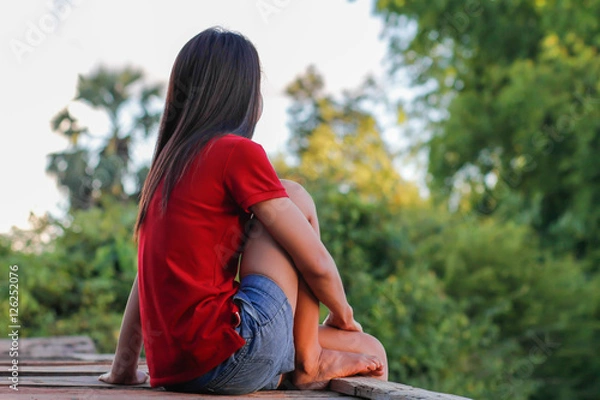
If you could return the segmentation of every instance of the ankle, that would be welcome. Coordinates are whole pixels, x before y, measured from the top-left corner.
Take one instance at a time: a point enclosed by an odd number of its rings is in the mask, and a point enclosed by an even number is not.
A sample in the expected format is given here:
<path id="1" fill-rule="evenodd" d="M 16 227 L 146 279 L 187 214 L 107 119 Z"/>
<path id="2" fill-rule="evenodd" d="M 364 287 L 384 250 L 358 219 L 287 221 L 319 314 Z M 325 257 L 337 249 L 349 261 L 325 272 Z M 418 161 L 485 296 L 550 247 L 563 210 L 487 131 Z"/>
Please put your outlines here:
<path id="1" fill-rule="evenodd" d="M 295 365 L 295 371 L 301 373 L 309 374 L 313 374 L 318 371 L 321 357 L 322 349 L 317 352 L 313 352 L 308 356 L 301 356 L 297 354 Z"/>

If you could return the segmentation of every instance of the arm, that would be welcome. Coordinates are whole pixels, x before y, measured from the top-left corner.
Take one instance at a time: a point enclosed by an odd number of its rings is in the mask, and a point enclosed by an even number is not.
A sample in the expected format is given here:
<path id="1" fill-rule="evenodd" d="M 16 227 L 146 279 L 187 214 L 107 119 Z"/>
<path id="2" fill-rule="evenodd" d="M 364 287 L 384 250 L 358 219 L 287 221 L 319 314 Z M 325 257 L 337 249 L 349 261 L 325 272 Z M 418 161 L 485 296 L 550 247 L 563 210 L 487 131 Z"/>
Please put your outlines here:
<path id="1" fill-rule="evenodd" d="M 345 330 L 361 330 L 360 325 L 353 319 L 353 312 L 347 300 L 339 273 L 333 259 L 321 241 L 315 228 L 316 219 L 309 221 L 305 212 L 300 209 L 309 207 L 302 203 L 297 205 L 289 198 L 277 198 L 255 204 L 251 210 L 273 237 L 285 250 L 289 254 L 298 270 L 316 297 L 330 310 L 330 315 L 324 323 Z"/>
<path id="2" fill-rule="evenodd" d="M 138 285 L 138 277 L 136 276 L 126 306 L 123 317 L 117 346 L 112 366 L 110 371 L 100 376 L 99 380 L 112 384 L 140 384 L 145 382 L 148 378 L 147 374 L 137 369 L 138 365 L 138 360 L 142 349 L 143 339 L 141 324 L 139 304 Z"/>

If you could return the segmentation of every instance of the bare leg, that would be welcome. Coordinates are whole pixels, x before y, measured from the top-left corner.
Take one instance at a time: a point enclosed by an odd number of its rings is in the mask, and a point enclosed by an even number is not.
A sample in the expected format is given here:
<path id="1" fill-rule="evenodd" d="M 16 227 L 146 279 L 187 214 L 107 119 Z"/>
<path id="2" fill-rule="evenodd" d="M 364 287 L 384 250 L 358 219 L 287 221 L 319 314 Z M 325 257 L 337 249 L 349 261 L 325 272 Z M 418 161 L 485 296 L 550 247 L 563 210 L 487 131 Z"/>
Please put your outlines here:
<path id="1" fill-rule="evenodd" d="M 379 340 L 373 336 L 363 332 L 356 332 L 344 331 L 328 326 L 321 325 L 319 328 L 319 340 L 322 347 L 327 349 L 375 355 L 383 364 L 383 368 L 380 374 L 372 374 L 370 375 L 387 382 L 388 378 L 387 357 L 385 349 Z"/>
<path id="2" fill-rule="evenodd" d="M 372 337 L 363 333 L 343 331 L 327 327 L 319 327 L 319 303 L 295 268 L 290 258 L 261 225 L 258 221 L 245 249 L 240 272 L 241 277 L 251 274 L 259 274 L 271 278 L 282 288 L 294 310 L 294 339 L 296 350 L 296 369 L 292 377 L 293 383 L 302 388 L 325 388 L 332 378 L 362 374 L 380 377 L 387 377 L 387 368 L 383 363 L 385 359 L 385 352 L 381 346 L 377 347 L 373 341 L 378 342 Z M 300 185 L 287 181 L 283 181 L 292 201 L 298 206 L 318 233 L 318 223 L 312 199 Z"/>

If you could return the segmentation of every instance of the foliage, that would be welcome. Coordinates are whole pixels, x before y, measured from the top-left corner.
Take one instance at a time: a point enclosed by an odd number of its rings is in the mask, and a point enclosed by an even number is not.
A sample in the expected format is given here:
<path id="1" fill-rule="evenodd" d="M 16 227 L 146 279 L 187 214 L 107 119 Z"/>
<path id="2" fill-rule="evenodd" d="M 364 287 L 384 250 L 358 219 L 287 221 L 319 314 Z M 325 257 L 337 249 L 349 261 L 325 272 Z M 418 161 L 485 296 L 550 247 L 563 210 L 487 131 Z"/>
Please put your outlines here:
<path id="1" fill-rule="evenodd" d="M 593 399 L 599 390 L 596 377 L 600 371 L 591 349 L 598 349 L 600 338 L 597 288 L 598 282 L 600 219 L 598 212 L 600 167 L 594 158 L 600 147 L 600 62 L 598 56 L 600 33 L 595 15 L 600 11 L 600 1 L 577 2 L 552 0 L 525 0 L 496 2 L 447 0 L 429 3 L 407 0 L 377 0 L 374 11 L 385 19 L 385 37 L 389 40 L 392 75 L 407 73 L 422 96 L 408 108 L 412 117 L 426 121 L 430 134 L 421 144 L 430 156 L 428 169 L 433 197 L 459 210 L 515 225 L 515 242 L 503 252 L 496 250 L 496 244 L 505 238 L 480 231 L 488 222 L 462 234 L 471 239 L 461 247 L 455 233 L 444 238 L 458 247 L 450 253 L 431 248 L 438 256 L 430 266 L 445 275 L 449 295 L 469 294 L 470 313 L 493 305 L 495 297 L 501 295 L 496 318 L 503 335 L 515 336 L 547 331 L 561 345 L 559 349 L 532 370 L 529 376 L 545 381 L 530 398 L 559 399 Z M 507 276 L 507 272 L 514 269 L 510 262 L 518 262 L 523 271 Z M 477 260 L 472 258 L 484 248 L 488 249 L 486 257 Z M 519 241 L 529 243 L 538 253 L 524 247 Z M 534 231 L 525 231 L 519 224 L 525 224 Z"/>
<path id="2" fill-rule="evenodd" d="M 109 119 L 109 134 L 100 138 L 101 143 L 97 149 L 90 146 L 96 137 L 88 128 L 82 127 L 67 107 L 60 111 L 51 121 L 51 126 L 54 131 L 68 138 L 70 142 L 70 148 L 64 151 L 50 154 L 47 172 L 56 177 L 59 187 L 67 193 L 72 210 L 85 209 L 94 205 L 103 194 L 108 193 L 115 198 L 125 201 L 137 198 L 147 171 L 147 166 L 142 166 L 133 171 L 131 147 L 134 141 L 149 136 L 157 124 L 159 117 L 155 103 L 161 95 L 162 85 L 158 84 L 148 85 L 143 82 L 144 78 L 142 71 L 129 67 L 119 70 L 111 70 L 101 67 L 88 76 L 79 76 L 76 101 L 98 111 Z"/>
<path id="3" fill-rule="evenodd" d="M 132 229 L 137 213 L 137 198 L 148 166 L 136 166 L 132 156 L 132 146 L 153 132 L 159 120 L 155 102 L 160 97 L 161 85 L 145 83 L 142 71 L 129 67 L 114 71 L 100 67 L 89 75 L 79 77 L 75 103 L 86 105 L 109 120 L 108 132 L 103 135 L 81 126 L 68 107 L 59 112 L 51 121 L 51 128 L 69 139 L 69 149 L 50 155 L 47 171 L 57 179 L 57 184 L 68 195 L 69 209 L 66 218 L 57 219 L 50 216 L 32 217 L 32 230 L 15 230 L 0 239 L 0 257 L 4 264 L 18 264 L 20 273 L 21 322 L 26 336 L 40 336 L 86 334 L 93 338 L 99 350 L 103 352 L 114 351 L 122 314 L 136 271 L 137 251 L 132 239 Z"/>
<path id="4" fill-rule="evenodd" d="M 294 178 L 309 186 L 335 185 L 342 193 L 354 193 L 371 204 L 389 204 L 395 206 L 410 204 L 420 201 L 416 186 L 407 183 L 402 180 L 395 166 L 395 157 L 382 137 L 380 129 L 375 118 L 369 110 L 369 101 L 377 100 L 365 95 L 374 83 L 368 83 L 355 93 L 346 92 L 340 101 L 324 91 L 323 79 L 314 67 L 309 67 L 306 72 L 288 86 L 287 93 L 293 100 L 289 112 L 292 134 L 289 141 L 292 154 L 296 156 L 298 161 L 298 168 L 288 168 L 280 162 L 281 174 Z"/>
<path id="5" fill-rule="evenodd" d="M 597 98 L 600 67 L 596 51 L 600 42 L 595 19 L 571 1 L 464 2 L 449 0 L 425 3 L 407 0 L 378 0 L 375 11 L 385 18 L 393 73 L 407 69 L 421 95 L 412 105 L 402 106 L 412 118 L 426 117 L 431 136 L 418 143 L 428 152 L 431 200 L 421 198 L 415 184 L 403 180 L 396 168 L 401 160 L 383 138 L 378 109 L 380 87 L 372 80 L 337 97 L 327 92 L 323 78 L 313 66 L 288 85 L 290 153 L 274 162 L 281 176 L 301 182 L 313 196 L 319 213 L 322 239 L 336 260 L 351 304 L 364 329 L 382 340 L 388 353 L 391 380 L 480 399 L 594 399 L 598 392 L 600 296 L 598 237 L 598 167 L 594 157 L 599 135 Z M 103 134 L 92 134 L 65 108 L 52 121 L 53 129 L 71 139 L 68 150 L 51 155 L 48 169 L 71 200 L 66 218 L 32 217 L 32 228 L 0 236 L 0 262 L 19 265 L 21 312 L 25 336 L 85 333 L 93 337 L 100 351 L 113 352 L 125 303 L 136 269 L 136 249 L 130 235 L 136 213 L 136 197 L 147 168 L 133 163 L 133 146 L 152 132 L 159 117 L 154 108 L 161 86 L 144 84 L 143 73 L 133 68 L 114 71 L 102 68 L 79 79 L 77 100 L 107 116 L 110 128 Z M 600 10 L 599 0 L 585 2 L 590 10 Z"/>
<path id="6" fill-rule="evenodd" d="M 599 264 L 600 214 L 595 206 L 600 200 L 600 168 L 594 157 L 600 148 L 600 59 L 598 55 L 600 32 L 595 15 L 600 9 L 600 1 L 589 1 L 583 6 L 571 1 L 549 1 L 467 2 L 455 0 L 428 4 L 416 1 L 379 0 L 376 4 L 377 12 L 386 18 L 386 32 L 391 44 L 390 55 L 396 68 L 403 64 L 411 66 L 415 85 L 429 83 L 420 103 L 430 112 L 432 137 L 427 144 L 430 154 L 429 172 L 436 190 L 442 193 L 468 194 L 474 206 L 484 213 L 499 211 L 507 217 L 525 220 L 540 233 L 543 245 L 559 254 L 571 253 L 587 262 L 589 270 L 595 271 Z M 406 37 L 406 25 L 415 28 L 412 40 Z M 443 118 L 433 118 L 432 109 L 442 111 Z"/>
<path id="7" fill-rule="evenodd" d="M 486 217 L 480 213 L 454 212 L 419 198 L 414 187 L 403 181 L 394 170 L 387 175 L 378 169 L 377 154 L 385 154 L 393 165 L 393 155 L 377 129 L 367 129 L 358 121 L 375 120 L 362 106 L 360 94 L 337 101 L 327 94 L 318 72 L 311 68 L 287 88 L 294 101 L 291 107 L 292 147 L 298 162 L 291 166 L 278 159 L 276 165 L 281 175 L 299 180 L 311 192 L 319 210 L 322 238 L 336 260 L 344 280 L 349 298 L 366 330 L 381 339 L 389 354 L 391 379 L 431 389 L 487 399 L 528 399 L 545 389 L 545 379 L 552 377 L 567 397 L 575 395 L 570 383 L 559 377 L 553 367 L 573 360 L 572 353 L 585 351 L 593 326 L 594 302 L 580 299 L 594 299 L 594 282 L 588 282 L 582 268 L 583 263 L 569 256 L 557 257 L 541 247 L 535 230 L 518 220 L 507 220 L 499 214 Z M 310 93 L 311 82 L 321 82 L 317 91 Z M 378 144 L 371 147 L 360 140 Z M 362 184 L 360 176 L 370 176 Z"/>
<path id="8" fill-rule="evenodd" d="M 34 218 L 35 229 L 31 231 L 13 230 L 10 244 L 3 235 L 0 250 L 0 258 L 5 265 L 19 264 L 20 318 L 25 337 L 86 334 L 93 338 L 100 352 L 113 352 L 122 314 L 136 271 L 136 247 L 132 240 L 132 227 L 138 211 L 134 203 L 125 204 L 109 199 L 102 199 L 98 206 L 83 210 L 75 210 L 68 222 L 61 222 L 49 217 Z M 53 237 L 47 243 L 31 243 L 41 236 Z"/>

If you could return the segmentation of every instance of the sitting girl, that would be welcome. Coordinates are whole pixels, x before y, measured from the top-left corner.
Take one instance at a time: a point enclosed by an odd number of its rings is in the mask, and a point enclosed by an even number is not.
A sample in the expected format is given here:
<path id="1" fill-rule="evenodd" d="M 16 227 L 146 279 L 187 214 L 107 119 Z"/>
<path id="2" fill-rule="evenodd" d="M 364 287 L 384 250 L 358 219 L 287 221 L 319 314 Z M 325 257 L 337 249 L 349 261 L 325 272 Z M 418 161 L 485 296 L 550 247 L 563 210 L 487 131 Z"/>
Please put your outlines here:
<path id="1" fill-rule="evenodd" d="M 315 206 L 309 194 L 298 184 L 278 178 L 262 147 L 251 140 L 262 109 L 259 57 L 253 45 L 242 35 L 212 27 L 192 38 L 181 50 L 173 66 L 153 161 L 143 188 L 135 230 L 138 242 L 138 272 L 124 314 L 119 341 L 111 370 L 99 378 L 106 383 L 139 384 L 148 378 L 137 367 L 143 339 L 152 387 L 163 386 L 168 390 L 201 393 L 240 394 L 278 388 L 284 377 L 298 388 L 324 389 L 332 378 L 359 375 L 387 379 L 387 362 L 384 348 L 377 339 L 363 332 L 346 298 L 337 267 L 319 237 L 319 227 Z M 319 302 L 328 308 L 330 314 L 319 326 Z"/>

